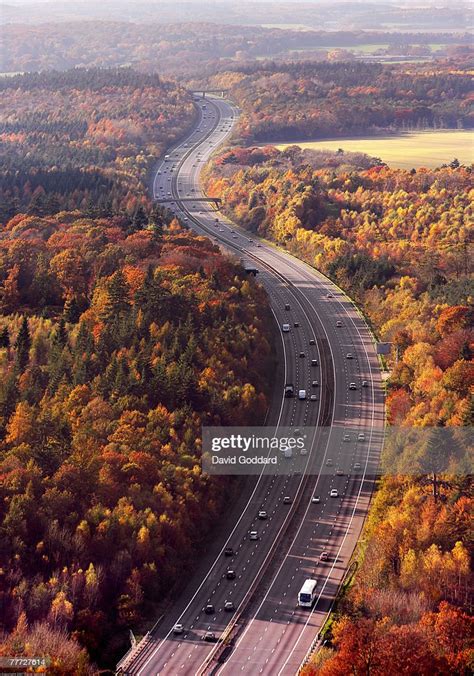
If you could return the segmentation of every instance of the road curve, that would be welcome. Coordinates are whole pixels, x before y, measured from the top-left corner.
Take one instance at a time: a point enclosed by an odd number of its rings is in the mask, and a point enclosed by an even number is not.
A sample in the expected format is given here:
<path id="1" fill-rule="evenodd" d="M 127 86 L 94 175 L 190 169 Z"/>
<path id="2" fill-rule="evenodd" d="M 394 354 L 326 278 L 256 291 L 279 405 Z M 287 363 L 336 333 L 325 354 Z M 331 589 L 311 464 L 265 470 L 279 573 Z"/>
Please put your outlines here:
<path id="1" fill-rule="evenodd" d="M 192 579 L 171 612 L 118 664 L 118 672 L 135 676 L 218 673 L 227 674 L 295 674 L 316 637 L 346 571 L 368 509 L 383 440 L 384 402 L 378 361 L 369 328 L 349 298 L 328 279 L 304 263 L 232 224 L 209 203 L 196 201 L 203 196 L 199 184 L 200 170 L 218 145 L 226 140 L 239 114 L 232 104 L 216 97 L 196 100 L 198 116 L 196 127 L 188 137 L 172 149 L 157 169 L 153 187 L 155 199 L 170 200 L 169 207 L 194 230 L 211 237 L 224 249 L 260 269 L 258 278 L 267 290 L 277 324 L 291 323 L 291 331 L 280 335 L 284 380 L 318 395 L 317 401 L 284 398 L 282 390 L 275 393 L 267 424 L 291 427 L 314 427 L 307 463 L 313 473 L 292 476 L 290 462 L 288 476 L 267 476 L 265 470 L 257 480 L 251 479 L 243 508 L 228 527 L 218 546 L 232 545 L 235 556 L 224 558 L 222 550 Z M 312 609 L 297 607 L 297 595 L 306 577 L 318 578 L 317 599 Z M 225 647 L 202 640 L 207 631 L 226 639 Z M 259 541 L 249 541 L 248 533 L 255 528 L 259 533 Z M 175 623 L 183 624 L 183 634 L 172 634 Z M 225 578 L 228 567 L 236 570 L 235 580 Z M 232 601 L 236 611 L 225 612 L 224 602 Z M 257 515 L 263 508 L 269 517 L 259 522 Z M 211 615 L 203 611 L 209 602 L 215 608 Z M 282 503 L 285 496 L 292 497 L 291 506 Z M 329 497 L 331 489 L 337 489 L 338 497 Z M 318 367 L 311 366 L 311 359 L 317 359 Z M 324 550 L 328 560 L 319 559 Z"/>

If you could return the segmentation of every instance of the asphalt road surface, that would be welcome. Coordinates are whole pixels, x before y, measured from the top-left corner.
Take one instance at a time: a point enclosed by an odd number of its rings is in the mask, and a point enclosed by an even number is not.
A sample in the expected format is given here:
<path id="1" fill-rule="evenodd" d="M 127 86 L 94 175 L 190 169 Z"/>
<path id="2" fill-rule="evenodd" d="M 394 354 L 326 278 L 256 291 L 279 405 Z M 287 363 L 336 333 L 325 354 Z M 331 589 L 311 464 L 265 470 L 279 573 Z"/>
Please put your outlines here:
<path id="1" fill-rule="evenodd" d="M 201 200 L 199 174 L 206 161 L 231 132 L 239 113 L 232 104 L 219 98 L 197 99 L 198 118 L 194 131 L 170 151 L 158 167 L 153 186 L 155 199 L 168 200 L 167 206 L 195 231 L 210 237 L 226 251 L 259 270 L 257 278 L 267 290 L 280 332 L 282 363 L 282 380 L 308 392 L 305 400 L 283 397 L 283 381 L 274 394 L 267 424 L 296 428 L 312 427 L 306 471 L 294 475 L 295 458 L 288 459 L 287 476 L 269 476 L 265 470 L 257 479 L 249 479 L 249 488 L 240 511 L 225 525 L 216 555 L 185 587 L 183 595 L 146 638 L 118 664 L 121 673 L 143 676 L 155 675 L 238 674 L 295 674 L 315 640 L 346 571 L 368 510 L 382 445 L 384 418 L 384 399 L 374 342 L 366 323 L 348 297 L 327 278 L 294 257 L 231 223 L 210 203 Z M 317 578 L 315 603 L 311 609 L 297 606 L 298 593 L 306 578 Z M 234 555 L 224 556 L 223 546 L 232 546 Z M 257 530 L 259 540 L 250 540 L 249 532 Z M 205 640 L 206 632 L 213 632 L 215 641 Z M 235 579 L 226 579 L 229 568 L 235 572 Z M 182 633 L 174 633 L 175 624 L 182 624 Z M 290 323 L 290 331 L 282 332 L 283 323 Z M 257 517 L 262 509 L 268 514 L 264 520 Z M 225 610 L 225 602 L 232 602 L 232 609 Z M 329 496 L 335 488 L 338 497 Z"/>

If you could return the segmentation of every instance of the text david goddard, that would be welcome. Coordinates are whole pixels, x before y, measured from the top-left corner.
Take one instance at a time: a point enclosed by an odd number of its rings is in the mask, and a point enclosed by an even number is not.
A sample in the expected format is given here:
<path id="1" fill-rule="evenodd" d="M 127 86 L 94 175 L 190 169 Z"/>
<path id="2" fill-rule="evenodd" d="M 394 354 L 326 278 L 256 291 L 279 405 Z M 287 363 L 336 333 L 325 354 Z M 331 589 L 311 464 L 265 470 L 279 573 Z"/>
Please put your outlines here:
<path id="1" fill-rule="evenodd" d="M 212 465 L 278 465 L 278 458 L 274 456 L 273 457 L 259 456 L 242 456 L 244 455 L 226 457 L 211 455 L 211 461 Z"/>

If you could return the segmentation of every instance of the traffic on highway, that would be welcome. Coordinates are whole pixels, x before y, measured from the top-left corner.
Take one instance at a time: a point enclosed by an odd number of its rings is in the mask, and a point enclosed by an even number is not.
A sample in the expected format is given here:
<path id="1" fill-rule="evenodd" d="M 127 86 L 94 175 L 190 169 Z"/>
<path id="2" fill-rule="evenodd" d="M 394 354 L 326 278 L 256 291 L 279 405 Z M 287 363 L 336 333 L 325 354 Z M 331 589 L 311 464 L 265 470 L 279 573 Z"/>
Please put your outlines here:
<path id="1" fill-rule="evenodd" d="M 118 663 L 118 673 L 142 676 L 169 674 L 295 674 L 317 642 L 317 637 L 348 568 L 369 507 L 383 441 L 384 400 L 379 363 L 373 338 L 366 322 L 350 299 L 324 275 L 282 250 L 229 221 L 202 192 L 199 176 L 205 163 L 230 135 L 239 113 L 232 103 L 219 97 L 195 95 L 197 120 L 193 133 L 169 150 L 157 168 L 153 185 L 154 199 L 172 211 L 185 225 L 210 238 L 227 253 L 239 259 L 246 272 L 264 286 L 269 297 L 275 322 L 279 368 L 266 426 L 291 428 L 296 437 L 304 428 L 310 435 L 303 459 L 288 456 L 288 471 L 285 475 L 271 474 L 264 465 L 255 477 L 249 477 L 240 502 L 226 519 L 207 560 L 196 566 L 196 574 L 183 584 L 183 592 L 150 632 Z"/>

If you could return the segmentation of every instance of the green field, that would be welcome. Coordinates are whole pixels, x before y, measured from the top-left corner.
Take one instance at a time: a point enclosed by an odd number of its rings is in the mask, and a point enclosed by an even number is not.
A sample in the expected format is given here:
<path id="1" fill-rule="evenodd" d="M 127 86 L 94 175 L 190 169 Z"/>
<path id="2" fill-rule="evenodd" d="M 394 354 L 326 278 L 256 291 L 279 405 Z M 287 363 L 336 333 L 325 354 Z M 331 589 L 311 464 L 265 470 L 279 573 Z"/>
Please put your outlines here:
<path id="1" fill-rule="evenodd" d="M 432 168 L 450 162 L 456 157 L 462 164 L 471 164 L 474 160 L 474 135 L 472 131 L 458 130 L 411 132 L 393 136 L 350 139 L 324 140 L 287 144 L 273 144 L 280 150 L 292 145 L 318 150 L 326 149 L 333 150 L 342 149 L 353 152 L 361 152 L 380 158 L 389 165 L 396 168 L 428 167 Z"/>

